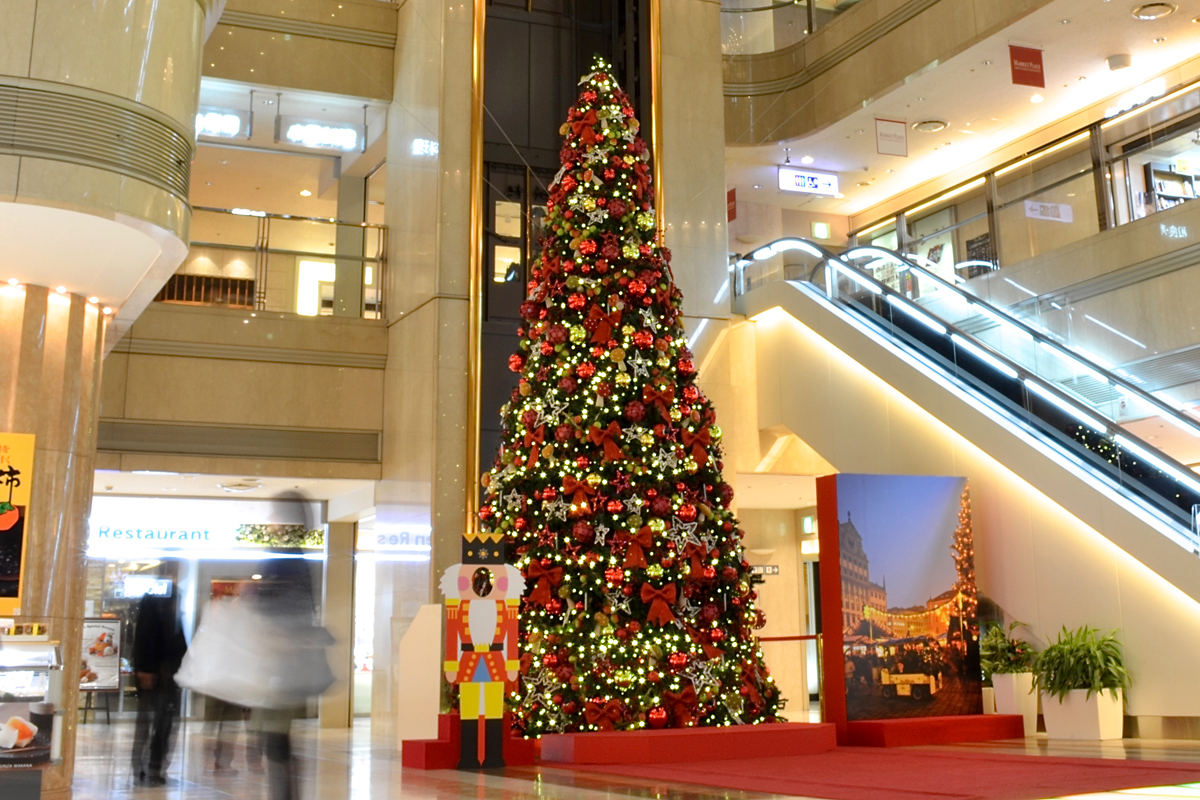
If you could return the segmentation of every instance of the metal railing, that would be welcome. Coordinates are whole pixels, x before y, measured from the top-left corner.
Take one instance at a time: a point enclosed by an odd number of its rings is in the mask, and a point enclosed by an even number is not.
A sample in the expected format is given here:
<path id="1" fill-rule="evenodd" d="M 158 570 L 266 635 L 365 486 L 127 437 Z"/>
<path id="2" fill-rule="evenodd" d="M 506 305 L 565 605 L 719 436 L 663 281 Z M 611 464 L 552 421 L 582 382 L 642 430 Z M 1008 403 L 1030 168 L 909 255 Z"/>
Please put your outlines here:
<path id="1" fill-rule="evenodd" d="M 1098 361 L 975 296 L 915 261 L 879 247 L 853 247 L 838 255 L 809 240 L 788 238 L 772 242 L 747 257 L 734 257 L 733 294 L 739 296 L 774 281 L 795 281 L 880 331 L 912 353 L 957 380 L 964 387 L 1048 443 L 1063 456 L 1136 500 L 1176 534 L 1171 538 L 1191 551 L 1200 551 L 1194 519 L 1200 504 L 1200 477 L 1169 452 L 1144 440 L 1130 429 L 1148 418 L 1160 420 L 1183 432 L 1189 442 L 1200 439 L 1200 419 L 1148 393 Z"/>
<path id="2" fill-rule="evenodd" d="M 248 209 L 224 209 L 198 206 L 193 208 L 191 244 L 187 258 L 157 299 L 170 302 L 244 308 L 247 292 L 252 298 L 248 307 L 258 310 L 297 313 L 314 316 L 337 314 L 372 319 L 383 318 L 387 255 L 387 227 L 370 223 L 272 213 Z M 335 313 L 335 303 L 342 305 Z"/>

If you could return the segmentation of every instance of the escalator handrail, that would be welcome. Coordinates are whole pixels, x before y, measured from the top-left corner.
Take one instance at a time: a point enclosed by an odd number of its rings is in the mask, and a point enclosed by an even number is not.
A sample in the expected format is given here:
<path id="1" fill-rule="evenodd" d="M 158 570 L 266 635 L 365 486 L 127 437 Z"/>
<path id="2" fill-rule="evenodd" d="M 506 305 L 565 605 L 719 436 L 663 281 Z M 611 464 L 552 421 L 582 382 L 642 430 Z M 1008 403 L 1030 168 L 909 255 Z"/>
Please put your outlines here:
<path id="1" fill-rule="evenodd" d="M 841 255 L 847 258 L 853 258 L 853 253 L 863 251 L 876 251 L 902 262 L 909 269 L 919 272 L 923 277 L 933 280 L 944 288 L 954 292 L 969 304 L 983 309 L 983 316 L 990 316 L 1000 324 L 1009 325 L 1020 330 L 1038 344 L 1061 351 L 1068 351 L 1068 356 L 1083 366 L 1085 370 L 1101 376 L 1110 384 L 1126 394 L 1133 395 L 1168 418 L 1177 426 L 1200 439 L 1200 426 L 1192 419 L 1166 404 L 1160 399 L 1130 382 L 1068 345 L 1054 340 L 1003 310 L 947 281 L 904 255 L 892 250 L 872 245 L 852 247 Z"/>
<path id="2" fill-rule="evenodd" d="M 1195 493 L 1200 493 L 1200 476 L 1185 465 L 1125 429 L 1106 415 L 1081 407 L 1077 400 L 1062 390 L 1057 384 L 1042 377 L 956 325 L 938 317 L 845 260 L 852 252 L 862 250 L 884 250 L 876 247 L 857 247 L 838 255 L 817 243 L 788 236 L 755 250 L 755 255 L 763 254 L 754 260 L 763 261 L 786 250 L 775 250 L 768 255 L 764 253 L 779 243 L 800 244 L 786 249 L 801 249 L 819 259 L 819 263 L 811 270 L 805 282 L 818 286 L 817 277 L 822 268 L 833 265 L 853 280 L 886 300 L 890 295 L 916 313 L 934 321 L 946 329 L 947 335 L 963 337 L 974 348 L 984 351 L 989 359 L 1000 363 L 1024 385 L 1029 378 L 1035 381 L 1040 390 L 1039 394 L 1052 393 L 1060 404 L 1070 407 L 1075 418 L 1099 418 L 1104 434 L 1118 444 L 1144 456 L 1178 484 L 1186 486 Z M 966 297 L 970 303 L 984 306 L 996 315 L 1007 317 L 1002 311 L 980 301 L 892 251 L 884 251 Z M 1039 341 L 1045 341 L 1054 346 L 1061 347 L 1017 320 L 1011 322 L 1025 330 Z M 740 269 L 752 262 L 739 255 L 735 257 L 735 268 Z M 821 292 L 831 300 L 835 300 L 827 286 Z M 1107 376 L 1112 374 L 1096 365 L 1096 371 Z M 1163 407 L 1159 401 L 1156 406 Z"/>
<path id="3" fill-rule="evenodd" d="M 875 245 L 854 246 L 837 255 L 816 242 L 797 237 L 784 237 L 754 250 L 755 260 L 767 260 L 756 256 L 765 251 L 773 251 L 771 256 L 787 251 L 783 249 L 774 250 L 781 243 L 801 243 L 807 245 L 787 249 L 801 249 L 823 260 L 810 271 L 808 281 L 815 284 L 818 271 L 824 266 L 824 262 L 832 259 L 850 268 L 843 259 L 854 259 L 856 253 L 877 253 L 886 258 L 890 258 L 954 293 L 969 305 L 983 310 L 981 316 L 990 317 L 999 324 L 1012 326 L 1045 348 L 1057 350 L 1081 365 L 1085 371 L 1098 375 L 1125 394 L 1135 396 L 1142 402 L 1155 409 L 1173 424 L 1192 435 L 1200 438 L 1200 426 L 1192 419 L 1088 357 L 1080 354 L 1072 347 L 1054 340 L 1004 311 L 935 274 L 906 256 L 895 251 Z M 739 258 L 736 266 L 741 267 L 752 262 L 744 258 Z M 975 340 L 976 336 L 959 331 Z M 851 267 L 865 276 L 862 270 Z M 1041 381 L 1041 376 L 1031 373 Z"/>

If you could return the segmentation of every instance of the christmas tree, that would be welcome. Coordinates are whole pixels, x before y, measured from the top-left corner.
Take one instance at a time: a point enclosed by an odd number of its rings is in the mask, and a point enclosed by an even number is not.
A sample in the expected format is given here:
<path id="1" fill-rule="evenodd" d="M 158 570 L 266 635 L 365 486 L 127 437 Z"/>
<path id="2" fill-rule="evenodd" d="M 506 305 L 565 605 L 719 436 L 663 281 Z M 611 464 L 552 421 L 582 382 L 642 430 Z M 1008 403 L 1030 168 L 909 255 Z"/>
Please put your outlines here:
<path id="1" fill-rule="evenodd" d="M 955 563 L 957 578 L 954 587 L 958 595 L 961 610 L 960 619 L 969 621 L 973 630 L 978 606 L 978 598 L 975 577 L 973 533 L 969 492 L 969 485 L 965 483 L 960 499 L 960 507 L 951 550 Z"/>
<path id="2" fill-rule="evenodd" d="M 696 368 L 681 327 L 681 297 L 669 269 L 670 253 L 657 242 L 649 154 L 628 98 L 598 60 L 562 130 L 561 170 L 550 187 L 544 249 L 530 276 L 528 300 L 521 306 L 520 350 L 508 364 L 521 378 L 503 412 L 505 433 L 480 513 L 484 532 L 502 533 L 528 584 L 522 605 L 520 687 L 513 699 L 516 723 L 529 736 L 553 732 L 741 724 L 774 721 L 782 703 L 752 631 L 765 622 L 755 603 L 754 576 L 743 557 L 742 534 L 729 507 L 733 492 L 721 475 L 720 432 L 712 406 L 695 384 Z"/>

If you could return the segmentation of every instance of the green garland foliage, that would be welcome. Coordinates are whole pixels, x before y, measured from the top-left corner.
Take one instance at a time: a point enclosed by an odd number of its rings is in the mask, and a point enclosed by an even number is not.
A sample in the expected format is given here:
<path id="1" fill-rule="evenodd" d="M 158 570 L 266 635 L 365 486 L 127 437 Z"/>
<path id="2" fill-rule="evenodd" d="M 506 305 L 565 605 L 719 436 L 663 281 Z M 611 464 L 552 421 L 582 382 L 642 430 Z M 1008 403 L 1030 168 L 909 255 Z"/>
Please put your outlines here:
<path id="1" fill-rule="evenodd" d="M 324 544 L 324 530 L 308 530 L 305 525 L 293 524 L 246 524 L 238 527 L 236 541 L 240 543 L 278 547 L 322 548 Z"/>

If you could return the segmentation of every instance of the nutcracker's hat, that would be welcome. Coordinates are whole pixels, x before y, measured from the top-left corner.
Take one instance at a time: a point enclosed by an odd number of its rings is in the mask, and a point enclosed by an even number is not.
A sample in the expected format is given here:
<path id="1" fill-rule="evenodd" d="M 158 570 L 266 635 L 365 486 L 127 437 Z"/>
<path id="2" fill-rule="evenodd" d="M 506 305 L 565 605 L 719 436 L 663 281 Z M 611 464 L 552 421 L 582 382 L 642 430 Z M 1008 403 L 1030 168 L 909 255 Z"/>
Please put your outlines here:
<path id="1" fill-rule="evenodd" d="M 502 537 L 489 537 L 465 538 L 462 545 L 462 563 L 467 564 L 490 565 L 498 565 L 507 563 L 505 544 Z"/>

